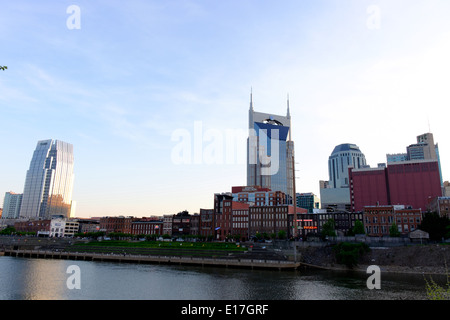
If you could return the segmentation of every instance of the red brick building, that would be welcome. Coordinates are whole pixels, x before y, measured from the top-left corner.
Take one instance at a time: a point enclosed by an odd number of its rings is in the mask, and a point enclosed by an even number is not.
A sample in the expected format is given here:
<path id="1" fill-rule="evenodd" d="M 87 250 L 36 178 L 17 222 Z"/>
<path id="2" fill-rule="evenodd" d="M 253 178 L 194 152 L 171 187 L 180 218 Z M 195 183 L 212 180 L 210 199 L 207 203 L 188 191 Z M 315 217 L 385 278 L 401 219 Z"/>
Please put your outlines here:
<path id="1" fill-rule="evenodd" d="M 351 208 L 353 212 L 357 212 L 362 211 L 365 206 L 386 205 L 404 205 L 419 209 L 423 212 L 426 211 L 429 200 L 442 195 L 438 162 L 434 160 L 418 160 L 414 161 L 406 161 L 394 163 L 389 163 L 386 168 L 369 168 L 359 169 L 349 168 L 350 192 L 350 196 Z"/>
<path id="2" fill-rule="evenodd" d="M 286 205 L 282 205 L 278 206 L 258 206 L 250 207 L 249 212 L 249 233 L 250 237 L 254 237 L 257 233 L 261 234 L 265 233 L 269 235 L 274 234 L 277 236 L 280 231 L 284 231 L 287 237 L 291 237 L 293 234 L 294 206 Z M 302 208 L 297 207 L 296 209 L 298 222 L 296 226 L 301 227 L 300 220 L 302 215 L 307 213 L 307 210 Z"/>
<path id="3" fill-rule="evenodd" d="M 131 217 L 117 216 L 115 217 L 104 217 L 100 218 L 100 231 L 104 231 L 108 234 L 109 233 L 120 233 L 131 234 L 132 232 L 132 222 L 140 220 L 137 218 Z"/>
<path id="4" fill-rule="evenodd" d="M 199 216 L 200 214 L 199 223 L 199 228 L 198 232 L 200 237 L 206 239 L 210 238 L 210 239 L 214 238 L 215 220 L 215 216 L 214 209 L 200 209 L 200 211 Z"/>
<path id="5" fill-rule="evenodd" d="M 43 233 L 49 233 L 50 231 L 51 219 L 48 219 L 44 220 L 35 220 L 17 221 L 14 223 L 14 227 L 16 231 L 23 232 L 34 232 L 38 235 L 38 232 Z"/>
<path id="6" fill-rule="evenodd" d="M 450 218 L 450 197 L 437 197 L 430 199 L 430 200 L 428 204 L 428 211 L 432 212 L 436 212 L 440 217 L 446 217 Z"/>
<path id="7" fill-rule="evenodd" d="M 286 196 L 284 192 L 278 191 L 273 191 L 268 188 L 264 188 L 257 186 L 236 186 L 232 188 L 233 200 L 241 202 L 249 203 L 256 206 L 262 206 L 267 205 L 274 206 L 281 205 L 286 203 Z"/>
<path id="8" fill-rule="evenodd" d="M 134 235 L 162 235 L 163 231 L 163 221 L 153 220 L 140 220 L 138 221 L 133 221 L 131 224 L 131 234 Z"/>
<path id="9" fill-rule="evenodd" d="M 249 209 L 250 205 L 246 203 L 238 202 L 233 201 L 231 207 L 232 211 L 231 224 L 232 222 L 231 229 L 231 234 L 240 240 L 244 241 L 249 239 Z"/>
<path id="10" fill-rule="evenodd" d="M 400 233 L 405 235 L 412 231 L 416 230 L 422 221 L 422 213 L 420 209 L 410 209 L 400 206 L 385 205 L 383 206 L 367 206 L 363 208 L 364 226 L 366 230 L 366 234 L 370 236 L 389 236 L 391 226 L 395 223 Z"/>
<path id="11" fill-rule="evenodd" d="M 181 237 L 192 234 L 191 233 L 191 216 L 187 211 L 183 211 L 175 215 L 173 215 L 172 224 L 172 236 L 175 237 Z"/>
<path id="12" fill-rule="evenodd" d="M 239 203 L 233 201 L 232 195 L 226 193 L 224 194 L 215 194 L 214 203 L 214 211 L 216 215 L 216 221 L 214 230 L 215 232 L 215 240 L 224 240 L 232 236 L 232 213 L 233 203 Z"/>

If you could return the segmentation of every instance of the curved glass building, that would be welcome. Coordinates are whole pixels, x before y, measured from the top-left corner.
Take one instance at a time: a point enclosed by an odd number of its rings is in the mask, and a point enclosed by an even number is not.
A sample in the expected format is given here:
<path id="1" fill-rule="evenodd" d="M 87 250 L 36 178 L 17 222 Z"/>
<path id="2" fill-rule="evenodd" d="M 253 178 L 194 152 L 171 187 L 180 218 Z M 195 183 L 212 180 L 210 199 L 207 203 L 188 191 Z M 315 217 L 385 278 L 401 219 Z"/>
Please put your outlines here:
<path id="1" fill-rule="evenodd" d="M 43 140 L 38 142 L 31 161 L 26 177 L 20 212 L 20 218 L 48 218 L 54 215 L 61 215 L 68 218 L 70 215 L 72 203 L 72 193 L 74 176 L 73 171 L 74 158 L 73 157 L 73 146 L 66 142 L 55 140 Z"/>

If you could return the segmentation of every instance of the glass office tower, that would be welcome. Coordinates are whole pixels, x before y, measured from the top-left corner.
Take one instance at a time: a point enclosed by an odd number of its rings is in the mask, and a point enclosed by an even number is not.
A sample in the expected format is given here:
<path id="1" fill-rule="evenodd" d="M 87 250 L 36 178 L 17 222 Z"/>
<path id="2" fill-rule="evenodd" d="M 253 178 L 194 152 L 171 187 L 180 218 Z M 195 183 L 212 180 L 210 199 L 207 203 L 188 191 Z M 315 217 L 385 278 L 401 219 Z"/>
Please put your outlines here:
<path id="1" fill-rule="evenodd" d="M 293 169 L 294 143 L 291 139 L 291 119 L 289 109 L 289 101 L 288 99 L 287 115 L 283 116 L 264 113 L 254 111 L 253 106 L 252 95 L 250 100 L 249 121 L 249 136 L 247 146 L 247 186 L 259 186 L 265 188 L 269 188 L 273 191 L 281 191 L 285 193 L 287 198 L 286 203 L 291 204 L 294 198 L 293 177 Z"/>
<path id="2" fill-rule="evenodd" d="M 49 218 L 53 215 L 61 215 L 65 217 L 70 217 L 72 201 L 73 178 L 74 180 L 73 167 L 74 162 L 73 155 L 73 146 L 66 142 L 55 140 L 43 140 L 38 142 L 31 161 L 29 169 L 27 172 L 20 213 L 20 217 L 27 218 Z"/>

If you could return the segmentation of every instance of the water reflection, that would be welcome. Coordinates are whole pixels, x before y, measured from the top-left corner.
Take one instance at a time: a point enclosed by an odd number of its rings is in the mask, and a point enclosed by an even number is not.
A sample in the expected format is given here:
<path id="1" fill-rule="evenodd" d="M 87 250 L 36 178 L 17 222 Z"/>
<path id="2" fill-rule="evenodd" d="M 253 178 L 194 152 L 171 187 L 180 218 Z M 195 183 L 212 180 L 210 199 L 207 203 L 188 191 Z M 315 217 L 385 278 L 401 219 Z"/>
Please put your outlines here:
<path id="1" fill-rule="evenodd" d="M 404 299 L 411 300 L 426 299 L 424 276 L 416 275 L 382 274 L 381 283 L 381 290 L 369 290 L 366 285 L 368 274 L 355 272 L 305 271 L 271 271 L 156 265 L 141 265 L 62 260 L 52 260 L 6 257 L 0 257 L 0 300 L 28 300 L 81 299 L 94 300 L 98 299 L 129 300 L 259 300 L 389 300 Z M 67 266 L 76 264 L 81 270 L 81 290 L 67 288 L 66 282 L 70 274 L 66 274 Z M 432 276 L 434 280 L 440 281 L 439 276 Z"/>

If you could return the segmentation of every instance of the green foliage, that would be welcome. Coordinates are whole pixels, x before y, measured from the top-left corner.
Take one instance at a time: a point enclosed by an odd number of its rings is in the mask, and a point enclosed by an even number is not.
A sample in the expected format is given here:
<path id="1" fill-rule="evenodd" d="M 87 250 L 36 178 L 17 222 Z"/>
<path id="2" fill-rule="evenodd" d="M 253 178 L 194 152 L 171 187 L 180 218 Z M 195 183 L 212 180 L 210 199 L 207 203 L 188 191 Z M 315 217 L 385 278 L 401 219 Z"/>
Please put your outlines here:
<path id="1" fill-rule="evenodd" d="M 449 277 L 447 274 L 447 279 L 446 288 L 439 285 L 430 277 L 430 281 L 425 278 L 426 284 L 426 288 L 427 296 L 429 300 L 450 300 L 450 282 Z"/>
<path id="2" fill-rule="evenodd" d="M 446 225 L 445 232 L 446 232 L 444 236 L 445 240 L 446 239 L 450 238 L 450 225 L 448 225 L 447 227 Z"/>
<path id="3" fill-rule="evenodd" d="M 92 238 L 96 238 L 101 237 L 105 235 L 105 232 L 80 232 L 82 233 L 77 233 L 73 235 L 76 237 L 81 237 Z"/>
<path id="4" fill-rule="evenodd" d="M 389 235 L 392 237 L 399 237 L 401 235 L 399 231 L 398 232 L 398 227 L 395 222 L 390 226 L 389 231 Z"/>
<path id="5" fill-rule="evenodd" d="M 363 223 L 359 220 L 356 220 L 355 223 L 354 227 L 352 231 L 353 231 L 353 234 L 365 234 L 365 231 Z"/>
<path id="6" fill-rule="evenodd" d="M 86 243 L 80 243 L 74 244 L 74 247 L 79 246 L 87 247 L 91 246 L 94 247 L 99 246 L 103 247 L 146 248 L 173 248 L 175 247 L 180 250 L 185 249 L 197 249 L 220 250 L 234 250 L 243 251 L 247 249 L 241 247 L 236 244 L 231 243 L 215 242 L 185 242 L 159 241 L 139 241 L 117 240 L 104 240 L 102 241 L 93 241 Z"/>
<path id="7" fill-rule="evenodd" d="M 284 230 L 280 230 L 278 233 L 278 238 L 281 239 L 286 239 L 287 235 L 286 231 Z"/>
<path id="8" fill-rule="evenodd" d="M 421 223 L 418 228 L 424 231 L 429 233 L 430 239 L 436 241 L 440 241 L 444 238 L 450 238 L 450 219 L 447 217 L 440 217 L 437 213 L 433 212 L 429 212 L 424 215 Z"/>
<path id="9" fill-rule="evenodd" d="M 322 236 L 322 238 L 324 238 L 328 236 L 332 236 L 332 237 L 336 236 L 335 227 L 335 223 L 334 219 L 331 218 L 323 225 L 321 234 Z"/>
<path id="10" fill-rule="evenodd" d="M 0 66 L 0 70 L 4 70 L 3 71 L 7 69 L 7 66 Z"/>
<path id="11" fill-rule="evenodd" d="M 6 227 L 6 228 L 1 231 L 0 230 L 0 235 L 9 235 L 14 234 L 16 233 L 16 229 L 13 227 Z"/>
<path id="12" fill-rule="evenodd" d="M 36 235 L 36 232 L 26 232 L 18 231 L 13 227 L 6 227 L 6 228 L 0 231 L 0 235 L 16 235 L 20 236 L 33 235 L 31 236 Z"/>
<path id="13" fill-rule="evenodd" d="M 355 243 L 341 242 L 334 246 L 333 249 L 338 263 L 346 265 L 348 268 L 352 268 L 358 265 L 359 259 L 362 255 L 370 250 L 367 244 L 363 243 Z"/>

